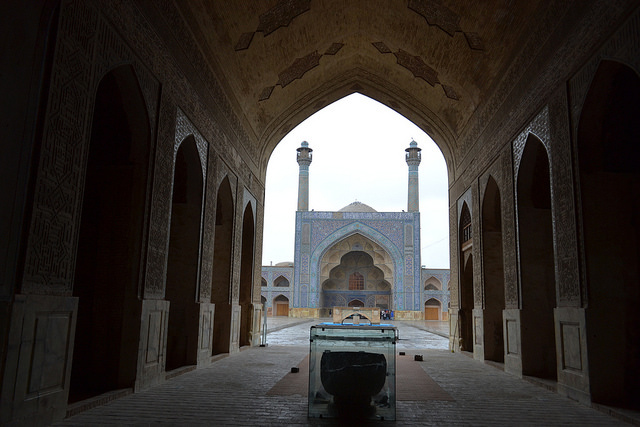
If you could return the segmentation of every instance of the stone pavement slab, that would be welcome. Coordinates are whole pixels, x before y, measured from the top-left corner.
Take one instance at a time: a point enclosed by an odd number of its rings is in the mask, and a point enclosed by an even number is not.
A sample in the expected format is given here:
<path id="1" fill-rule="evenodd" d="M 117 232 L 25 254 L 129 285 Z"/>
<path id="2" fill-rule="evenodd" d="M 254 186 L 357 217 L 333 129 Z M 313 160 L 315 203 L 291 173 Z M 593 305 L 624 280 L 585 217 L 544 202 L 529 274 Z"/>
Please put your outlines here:
<path id="1" fill-rule="evenodd" d="M 191 371 L 142 392 L 124 397 L 69 418 L 58 424 L 64 426 L 109 425 L 218 425 L 222 426 L 245 425 L 269 426 L 285 424 L 290 425 L 336 425 L 335 419 L 307 419 L 307 398 L 301 395 L 271 396 L 266 393 L 308 354 L 308 345 L 296 345 L 284 346 L 270 345 L 266 347 L 253 347 L 217 361 L 208 367 Z M 382 421 L 366 423 L 409 426 L 446 425 L 500 426 L 543 425 L 607 426 L 622 425 L 620 421 L 464 355 L 446 350 L 420 349 L 413 348 L 406 351 L 406 358 L 421 353 L 425 361 L 416 363 L 444 390 L 453 397 L 454 401 L 397 401 L 397 422 Z M 306 328 L 316 322 L 310 322 L 291 329 Z"/>

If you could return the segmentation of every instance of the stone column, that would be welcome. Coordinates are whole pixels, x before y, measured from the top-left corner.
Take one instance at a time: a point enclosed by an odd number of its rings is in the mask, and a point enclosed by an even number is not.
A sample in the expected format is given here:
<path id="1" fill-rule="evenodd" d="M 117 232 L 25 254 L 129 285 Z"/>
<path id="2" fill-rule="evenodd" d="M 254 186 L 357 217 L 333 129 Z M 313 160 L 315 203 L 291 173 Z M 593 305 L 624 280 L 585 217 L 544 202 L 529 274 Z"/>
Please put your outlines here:
<path id="1" fill-rule="evenodd" d="M 299 165 L 299 178 L 298 201 L 298 211 L 308 211 L 309 187 L 309 166 L 312 160 L 311 152 L 314 151 L 308 147 L 308 142 L 302 141 L 301 147 L 297 148 L 297 161 Z"/>
<path id="2" fill-rule="evenodd" d="M 406 161 L 409 167 L 408 188 L 408 212 L 419 212 L 419 181 L 418 168 L 421 161 L 421 149 L 417 147 L 417 142 L 411 140 L 410 147 L 405 150 L 407 152 L 406 157 Z"/>

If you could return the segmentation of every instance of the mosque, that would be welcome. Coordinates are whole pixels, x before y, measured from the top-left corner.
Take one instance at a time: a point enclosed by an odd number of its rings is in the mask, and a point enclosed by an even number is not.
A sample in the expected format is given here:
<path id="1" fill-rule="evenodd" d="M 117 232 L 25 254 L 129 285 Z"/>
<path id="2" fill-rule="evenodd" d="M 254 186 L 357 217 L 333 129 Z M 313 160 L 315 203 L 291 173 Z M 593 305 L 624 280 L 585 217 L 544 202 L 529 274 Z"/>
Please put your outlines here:
<path id="1" fill-rule="evenodd" d="M 298 150 L 297 160 L 299 165 L 298 208 L 296 212 L 294 262 L 262 267 L 261 294 L 268 315 L 286 315 L 294 317 L 328 317 L 332 307 L 376 307 L 393 311 L 396 320 L 447 320 L 449 299 L 449 269 L 428 269 L 422 266 L 420 250 L 419 176 L 418 169 L 421 159 L 421 150 L 413 140 L 406 150 L 406 160 L 409 167 L 407 212 L 378 212 L 366 204 L 356 201 L 335 212 L 309 210 L 309 166 L 312 160 L 312 150 L 304 140 Z"/>
<path id="2" fill-rule="evenodd" d="M 0 425 L 46 425 L 62 420 L 73 405 L 112 398 L 115 392 L 138 393 L 190 369 L 203 368 L 243 347 L 259 345 L 262 331 L 261 269 L 266 171 L 273 149 L 297 125 L 326 106 L 353 93 L 363 94 L 397 111 L 429 135 L 442 151 L 448 172 L 450 276 L 433 287 L 449 291 L 450 349 L 499 366 L 508 374 L 541 381 L 557 393 L 585 404 L 640 409 L 640 56 L 640 2 L 636 0 L 417 0 L 395 1 L 293 0 L 184 1 L 166 0 L 6 0 L 0 1 L 0 316 Z M 308 212 L 303 186 L 296 218 L 297 250 L 291 275 L 276 276 L 277 288 L 289 281 L 290 294 L 269 295 L 272 311 L 314 316 L 334 304 L 388 305 L 404 318 L 419 318 L 434 311 L 424 292 L 435 280 L 421 278 L 416 204 L 404 213 L 374 212 L 361 205 L 334 212 Z M 305 178 L 304 163 L 309 147 L 300 147 L 301 183 Z"/>

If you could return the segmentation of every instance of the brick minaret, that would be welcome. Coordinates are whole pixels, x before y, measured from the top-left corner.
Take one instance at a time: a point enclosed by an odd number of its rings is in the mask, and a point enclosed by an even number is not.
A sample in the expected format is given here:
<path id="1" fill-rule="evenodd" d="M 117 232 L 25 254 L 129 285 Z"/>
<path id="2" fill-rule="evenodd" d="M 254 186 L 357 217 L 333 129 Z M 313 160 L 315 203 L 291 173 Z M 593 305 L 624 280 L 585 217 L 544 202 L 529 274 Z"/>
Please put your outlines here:
<path id="1" fill-rule="evenodd" d="M 309 205 L 308 201 L 309 199 L 309 166 L 312 161 L 312 157 L 311 153 L 313 150 L 308 147 L 308 142 L 302 141 L 301 147 L 297 148 L 297 161 L 299 165 L 299 177 L 298 200 L 298 211 L 308 211 Z"/>
<path id="2" fill-rule="evenodd" d="M 406 161 L 409 167 L 408 188 L 408 212 L 419 212 L 419 181 L 418 168 L 421 161 L 421 148 L 417 148 L 417 143 L 413 139 L 410 144 L 410 147 L 405 150 L 407 152 L 406 157 Z"/>

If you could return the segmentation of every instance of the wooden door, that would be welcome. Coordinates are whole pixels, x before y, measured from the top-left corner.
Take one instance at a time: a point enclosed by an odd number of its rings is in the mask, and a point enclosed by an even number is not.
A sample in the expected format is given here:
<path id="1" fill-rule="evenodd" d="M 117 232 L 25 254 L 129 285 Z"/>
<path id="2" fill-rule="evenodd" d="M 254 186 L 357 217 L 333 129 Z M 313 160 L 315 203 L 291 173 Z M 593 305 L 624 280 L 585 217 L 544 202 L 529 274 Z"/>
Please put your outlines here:
<path id="1" fill-rule="evenodd" d="M 425 307 L 425 320 L 439 320 L 439 307 Z"/>
<path id="2" fill-rule="evenodd" d="M 277 302 L 276 305 L 276 316 L 288 316 L 288 310 L 289 306 L 288 302 Z"/>

